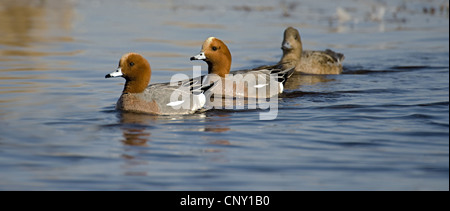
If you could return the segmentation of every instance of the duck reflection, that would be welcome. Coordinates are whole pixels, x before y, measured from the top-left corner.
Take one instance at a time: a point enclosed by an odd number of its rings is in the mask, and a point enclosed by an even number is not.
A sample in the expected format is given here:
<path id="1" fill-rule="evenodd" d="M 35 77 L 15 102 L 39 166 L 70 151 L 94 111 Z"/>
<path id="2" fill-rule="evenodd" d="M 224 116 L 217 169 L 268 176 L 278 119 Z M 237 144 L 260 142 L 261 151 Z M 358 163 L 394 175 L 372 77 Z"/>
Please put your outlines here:
<path id="1" fill-rule="evenodd" d="M 153 121 L 158 117 L 156 116 L 125 112 L 119 112 L 118 115 L 120 122 L 120 129 L 122 130 L 123 138 L 121 141 L 125 146 L 139 146 L 137 147 L 125 147 L 122 153 L 121 157 L 125 162 L 122 167 L 124 171 L 124 175 L 129 176 L 147 176 L 147 167 L 149 162 L 146 160 L 141 158 L 140 155 L 149 153 L 148 142 L 150 141 L 151 133 L 149 130 L 152 121 Z"/>
<path id="2" fill-rule="evenodd" d="M 204 132 L 223 133 L 231 130 L 230 129 L 230 128 L 224 124 L 231 121 L 231 116 L 229 112 L 227 111 L 212 110 L 205 114 L 207 114 L 207 118 L 205 119 L 206 123 L 205 125 Z"/>
<path id="3" fill-rule="evenodd" d="M 228 146 L 232 143 L 226 138 L 225 133 L 232 130 L 227 126 L 231 120 L 231 115 L 226 111 L 217 111 L 211 110 L 213 111 L 208 112 L 204 132 L 206 132 L 202 138 L 207 141 L 207 144 L 215 147 L 208 147 L 203 149 L 203 152 L 210 153 L 215 153 L 222 152 L 223 149 L 222 146 Z M 212 160 L 217 161 L 221 161 L 228 160 L 221 157 L 213 157 Z M 210 134 L 207 133 L 214 133 Z"/>
<path id="4" fill-rule="evenodd" d="M 333 81 L 336 79 L 329 78 L 325 75 L 311 75 L 298 73 L 294 73 L 286 82 L 284 88 L 287 90 L 296 90 L 303 85 L 314 85 L 320 83 L 324 83 Z"/>
<path id="5" fill-rule="evenodd" d="M 206 115 L 203 110 L 203 112 L 190 115 L 177 115 L 171 116 L 151 115 L 138 113 L 126 112 L 119 112 L 119 118 L 124 140 L 121 141 L 126 145 L 139 146 L 148 146 L 148 142 L 150 141 L 151 133 L 150 131 L 154 126 L 151 125 L 160 124 L 164 124 L 164 122 L 173 123 L 180 121 L 183 125 L 185 120 L 197 120 L 200 122 L 205 122 Z M 218 128 L 214 126 L 205 126 L 197 131 L 225 131 L 230 130 L 225 128 Z"/>
<path id="6" fill-rule="evenodd" d="M 145 132 L 144 130 L 140 129 L 126 128 L 128 129 L 124 129 L 123 134 L 125 139 L 122 142 L 127 145 L 142 146 L 147 146 L 147 141 L 148 141 L 151 134 L 150 132 Z"/>
<path id="7" fill-rule="evenodd" d="M 156 120 L 157 116 L 141 114 L 125 112 L 121 112 L 119 115 L 123 137 L 122 143 L 126 145 L 137 146 L 148 146 L 147 142 L 150 140 L 151 133 L 148 130 L 150 122 Z"/>

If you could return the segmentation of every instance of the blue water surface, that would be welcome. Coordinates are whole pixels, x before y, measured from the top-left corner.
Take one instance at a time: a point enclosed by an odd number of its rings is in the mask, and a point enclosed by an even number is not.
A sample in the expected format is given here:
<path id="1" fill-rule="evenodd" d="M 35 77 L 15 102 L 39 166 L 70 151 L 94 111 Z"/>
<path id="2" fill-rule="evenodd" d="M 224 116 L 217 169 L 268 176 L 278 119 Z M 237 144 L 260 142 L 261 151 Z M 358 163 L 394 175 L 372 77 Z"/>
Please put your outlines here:
<path id="1" fill-rule="evenodd" d="M 46 1 L 9 0 L 0 2 L 0 113 L 0 190 L 449 190 L 449 24 L 448 1 L 431 0 L 395 1 L 269 1 L 160 1 Z M 305 49 L 323 50 L 329 48 L 345 54 L 343 75 L 294 75 L 286 85 L 286 91 L 279 99 L 277 119 L 260 121 L 258 115 L 266 110 L 213 110 L 185 116 L 155 116 L 118 112 L 114 108 L 124 84 L 124 79 L 104 79 L 104 75 L 114 70 L 122 54 L 129 52 L 142 53 L 152 65 L 152 83 L 167 82 L 176 73 L 192 74 L 193 65 L 201 65 L 205 74 L 208 66 L 202 61 L 190 62 L 189 58 L 200 51 L 202 42 L 211 35 L 226 41 L 233 55 L 232 70 L 277 63 L 280 57 L 283 31 L 288 25 L 299 29 Z"/>

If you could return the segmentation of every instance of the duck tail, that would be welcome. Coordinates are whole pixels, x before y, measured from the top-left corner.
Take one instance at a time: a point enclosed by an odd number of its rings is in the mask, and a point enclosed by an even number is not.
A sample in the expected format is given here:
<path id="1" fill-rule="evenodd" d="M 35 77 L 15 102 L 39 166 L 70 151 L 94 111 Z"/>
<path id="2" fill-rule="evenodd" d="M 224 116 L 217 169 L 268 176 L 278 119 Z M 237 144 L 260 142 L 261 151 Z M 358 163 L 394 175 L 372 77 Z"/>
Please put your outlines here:
<path id="1" fill-rule="evenodd" d="M 277 74 L 278 83 L 279 82 L 284 84 L 287 80 L 288 78 L 292 76 L 295 71 L 295 66 L 291 66 L 291 67 L 284 69 L 284 70 L 280 68 L 272 71 L 272 74 Z"/>
<path id="2" fill-rule="evenodd" d="M 339 63 L 343 61 L 345 58 L 344 54 L 340 53 L 338 53 L 330 49 L 326 49 L 325 52 L 325 53 L 332 57 L 335 61 L 339 62 Z"/>

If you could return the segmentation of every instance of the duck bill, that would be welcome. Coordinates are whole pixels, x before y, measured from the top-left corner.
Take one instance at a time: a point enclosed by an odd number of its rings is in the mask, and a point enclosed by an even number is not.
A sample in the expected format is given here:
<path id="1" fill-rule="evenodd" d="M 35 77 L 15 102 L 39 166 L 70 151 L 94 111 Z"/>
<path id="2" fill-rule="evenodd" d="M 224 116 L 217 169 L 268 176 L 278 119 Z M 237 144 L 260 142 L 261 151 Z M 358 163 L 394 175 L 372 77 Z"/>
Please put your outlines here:
<path id="1" fill-rule="evenodd" d="M 190 58 L 191 62 L 193 60 L 206 60 L 206 57 L 204 52 L 200 52 L 199 54 Z"/>
<path id="2" fill-rule="evenodd" d="M 109 78 L 122 77 L 123 75 L 121 68 L 120 67 L 118 68 L 113 72 L 109 74 L 106 75 L 105 78 Z"/>
<path id="3" fill-rule="evenodd" d="M 284 50 L 291 50 L 292 48 L 291 44 L 290 43 L 286 41 L 287 42 L 283 42 L 282 45 L 281 49 L 282 48 Z"/>

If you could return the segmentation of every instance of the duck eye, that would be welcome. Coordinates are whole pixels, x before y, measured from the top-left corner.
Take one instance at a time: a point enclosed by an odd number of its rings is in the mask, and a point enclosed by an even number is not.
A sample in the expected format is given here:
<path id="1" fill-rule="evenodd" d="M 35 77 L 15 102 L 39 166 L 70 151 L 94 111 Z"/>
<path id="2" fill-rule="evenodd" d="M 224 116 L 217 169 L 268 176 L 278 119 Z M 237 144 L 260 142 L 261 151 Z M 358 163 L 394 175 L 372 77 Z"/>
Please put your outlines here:
<path id="1" fill-rule="evenodd" d="M 130 62 L 129 64 L 130 66 L 134 66 L 134 62 Z"/>
<path id="2" fill-rule="evenodd" d="M 213 46 L 212 49 L 214 51 L 216 51 L 218 48 L 215 46 Z"/>

